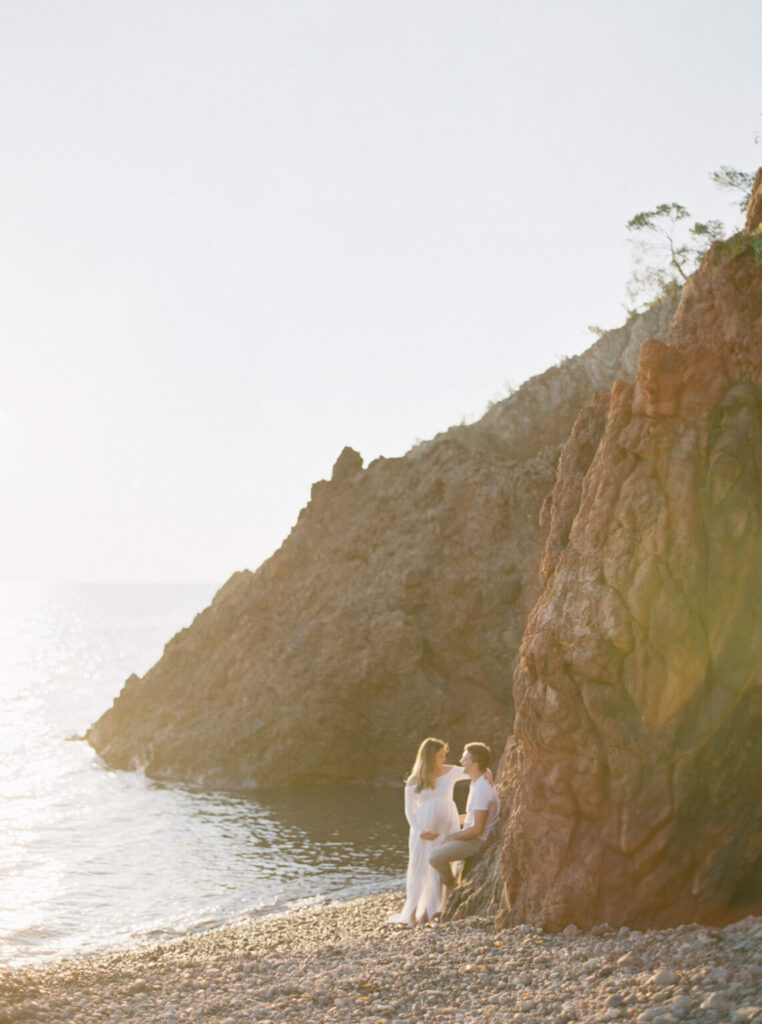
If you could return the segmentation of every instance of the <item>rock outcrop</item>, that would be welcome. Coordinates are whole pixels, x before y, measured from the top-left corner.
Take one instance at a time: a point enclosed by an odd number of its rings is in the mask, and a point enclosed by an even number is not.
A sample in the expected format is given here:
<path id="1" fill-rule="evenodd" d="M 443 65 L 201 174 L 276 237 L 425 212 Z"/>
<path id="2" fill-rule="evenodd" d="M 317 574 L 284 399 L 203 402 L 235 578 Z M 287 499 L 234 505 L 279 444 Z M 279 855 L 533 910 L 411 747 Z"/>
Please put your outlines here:
<path id="1" fill-rule="evenodd" d="M 506 814 L 500 866 L 483 883 L 488 894 L 499 890 L 501 923 L 530 922 L 551 930 L 601 923 L 646 927 L 722 918 L 742 903 L 762 896 L 762 258 L 754 237 L 762 217 L 762 178 L 759 174 L 745 234 L 714 246 L 685 288 L 666 343 L 651 339 L 642 346 L 634 383 L 617 382 L 579 415 L 563 453 L 547 514 L 550 522 L 541 568 L 544 589 L 529 618 L 514 680 L 515 728 L 502 781 Z"/>
<path id="2" fill-rule="evenodd" d="M 471 449 L 495 452 L 519 461 L 526 461 L 544 447 L 565 443 L 579 414 L 598 389 L 608 389 L 616 379 L 631 380 L 636 370 L 641 343 L 652 337 L 665 339 L 677 305 L 677 299 L 666 298 L 640 314 L 632 315 L 624 326 L 607 332 L 581 355 L 567 358 L 531 379 L 508 398 L 493 404 L 476 423 L 453 427 L 428 443 L 435 444 L 442 438 L 456 440 Z"/>
<path id="3" fill-rule="evenodd" d="M 522 465 L 446 441 L 413 458 L 378 460 L 363 472 L 359 455 L 345 448 L 330 481 L 319 481 L 286 544 L 255 573 L 236 573 L 192 626 L 170 641 L 160 662 L 141 680 L 131 677 L 113 707 L 92 728 L 87 737 L 114 767 L 144 766 L 151 776 L 195 779 L 209 785 L 281 785 L 313 779 L 400 778 L 423 735 L 443 733 L 461 743 L 467 735 L 487 735 L 496 743 L 504 742 L 512 716 L 510 674 L 527 616 L 522 603 L 526 551 L 534 547 L 537 532 L 536 513 L 554 478 L 557 450 Z"/>
<path id="4" fill-rule="evenodd" d="M 116 768 L 142 767 L 152 776 L 196 781 L 211 786 L 286 785 L 313 779 L 400 779 L 423 735 L 443 734 L 455 747 L 478 736 L 500 750 L 514 718 L 511 679 L 528 612 L 538 595 L 539 509 L 553 486 L 560 447 L 577 415 L 596 390 L 633 369 L 640 344 L 650 333 L 664 335 L 674 308 L 667 302 L 601 338 L 586 353 L 546 372 L 494 407 L 477 423 L 452 429 L 397 459 L 378 459 L 364 470 L 359 453 L 344 449 L 329 480 L 314 484 L 311 500 L 281 548 L 256 571 L 236 573 L 202 614 L 168 644 L 161 660 L 141 679 L 131 676 L 114 704 L 87 733 L 90 743 Z"/>

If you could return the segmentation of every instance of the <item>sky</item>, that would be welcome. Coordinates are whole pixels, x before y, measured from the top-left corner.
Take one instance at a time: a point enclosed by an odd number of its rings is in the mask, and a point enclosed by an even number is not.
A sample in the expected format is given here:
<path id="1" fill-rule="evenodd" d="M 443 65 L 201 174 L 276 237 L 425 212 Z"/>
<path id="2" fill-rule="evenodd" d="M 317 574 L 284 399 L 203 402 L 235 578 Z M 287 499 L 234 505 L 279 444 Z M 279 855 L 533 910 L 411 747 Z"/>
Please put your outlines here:
<path id="1" fill-rule="evenodd" d="M 0 580 L 220 582 L 237 569 L 255 569 L 287 536 L 316 479 L 326 478 L 345 444 L 371 459 L 397 456 L 456 422 L 478 418 L 491 400 L 594 340 L 587 325 L 617 326 L 624 321 L 631 259 L 625 224 L 634 213 L 671 200 L 685 204 L 697 218 L 739 219 L 708 173 L 725 163 L 751 171 L 762 163 L 762 68 L 758 49 L 762 10 L 757 0 L 547 0 L 542 4 L 501 0 L 329 0 L 182 0 L 0 0 L 0 199 L 3 228 L 0 282 Z"/>

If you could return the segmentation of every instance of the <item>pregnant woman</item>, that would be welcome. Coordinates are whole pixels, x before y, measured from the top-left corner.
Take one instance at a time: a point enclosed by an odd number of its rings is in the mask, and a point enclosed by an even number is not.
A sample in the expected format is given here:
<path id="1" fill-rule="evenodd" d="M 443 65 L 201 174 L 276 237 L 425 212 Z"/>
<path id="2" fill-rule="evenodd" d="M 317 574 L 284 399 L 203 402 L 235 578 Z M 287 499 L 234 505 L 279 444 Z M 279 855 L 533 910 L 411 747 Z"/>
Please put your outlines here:
<path id="1" fill-rule="evenodd" d="M 468 777 L 461 767 L 445 764 L 448 747 L 443 740 L 431 737 L 424 740 L 419 747 L 414 766 L 405 788 L 405 814 L 410 826 L 406 900 L 401 913 L 391 916 L 390 921 L 412 924 L 425 923 L 443 908 L 443 886 L 438 872 L 430 866 L 428 859 L 431 852 L 448 835 L 459 829 L 459 818 L 453 795 L 455 783 Z"/>

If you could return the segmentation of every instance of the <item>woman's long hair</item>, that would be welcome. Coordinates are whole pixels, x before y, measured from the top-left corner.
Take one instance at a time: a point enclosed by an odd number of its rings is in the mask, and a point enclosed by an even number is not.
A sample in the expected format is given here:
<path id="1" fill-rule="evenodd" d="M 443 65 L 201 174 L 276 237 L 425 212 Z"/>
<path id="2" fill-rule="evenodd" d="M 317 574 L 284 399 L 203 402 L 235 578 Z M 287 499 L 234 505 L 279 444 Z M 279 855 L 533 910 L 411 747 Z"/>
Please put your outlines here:
<path id="1" fill-rule="evenodd" d="M 435 761 L 436 754 L 443 749 L 447 752 L 449 748 L 445 741 L 437 738 L 429 737 L 422 741 L 418 749 L 415 761 L 410 778 L 417 778 L 416 793 L 425 788 L 434 788 L 437 776 L 437 771 Z"/>

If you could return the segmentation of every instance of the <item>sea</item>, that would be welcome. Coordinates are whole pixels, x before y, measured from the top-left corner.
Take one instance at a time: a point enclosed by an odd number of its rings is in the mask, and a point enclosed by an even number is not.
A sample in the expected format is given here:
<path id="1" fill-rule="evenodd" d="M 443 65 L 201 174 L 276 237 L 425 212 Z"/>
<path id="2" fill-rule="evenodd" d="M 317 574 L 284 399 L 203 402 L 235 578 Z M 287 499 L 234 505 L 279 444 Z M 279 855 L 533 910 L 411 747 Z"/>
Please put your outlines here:
<path id="1" fill-rule="evenodd" d="M 141 773 L 110 770 L 82 737 L 87 728 L 113 701 L 130 673 L 144 674 L 160 657 L 165 643 L 211 601 L 216 588 L 208 584 L 72 584 L 0 583 L 0 965 L 14 965 L 162 940 L 252 916 L 277 912 L 330 899 L 356 896 L 403 884 L 407 855 L 407 829 L 402 810 L 402 789 L 341 785 L 292 790 L 263 789 L 244 793 L 215 792 L 153 781 Z"/>

